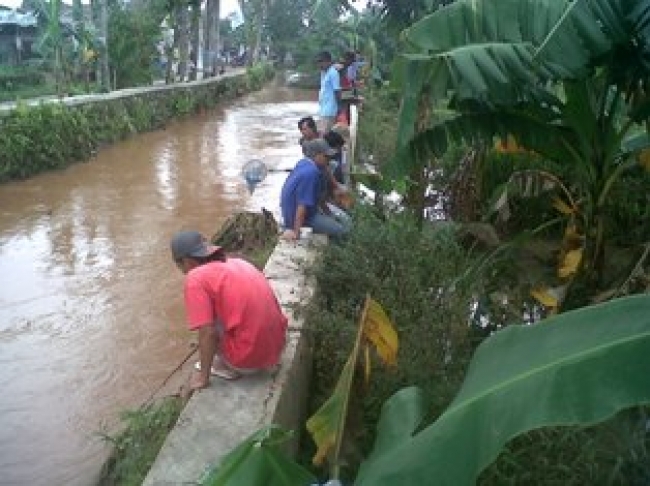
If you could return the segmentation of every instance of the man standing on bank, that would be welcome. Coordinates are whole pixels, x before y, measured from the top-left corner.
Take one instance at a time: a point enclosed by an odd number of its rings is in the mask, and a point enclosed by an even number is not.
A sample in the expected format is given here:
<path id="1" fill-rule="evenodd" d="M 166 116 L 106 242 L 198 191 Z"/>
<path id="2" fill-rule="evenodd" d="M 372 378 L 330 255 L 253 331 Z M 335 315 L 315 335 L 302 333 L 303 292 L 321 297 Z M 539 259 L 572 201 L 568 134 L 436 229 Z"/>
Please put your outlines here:
<path id="1" fill-rule="evenodd" d="M 209 385 L 210 375 L 229 380 L 237 379 L 242 375 L 275 368 L 279 363 L 286 339 L 287 319 L 283 314 L 276 298 L 263 273 L 246 261 L 238 258 L 228 258 L 221 247 L 210 245 L 198 231 L 182 231 L 175 234 L 171 241 L 172 256 L 179 269 L 185 274 L 184 287 L 184 298 L 189 329 L 198 331 L 199 360 L 195 366 L 190 385 L 191 390 L 204 388 Z"/>
<path id="2" fill-rule="evenodd" d="M 322 51 L 317 56 L 316 60 L 320 70 L 319 112 L 319 131 L 323 134 L 331 130 L 336 121 L 336 117 L 338 113 L 341 100 L 341 92 L 340 75 L 333 64 L 331 53 L 327 51 Z"/>
<path id="3" fill-rule="evenodd" d="M 344 236 L 349 229 L 331 216 L 319 212 L 319 202 L 325 181 L 330 175 L 328 166 L 331 157 L 335 155 L 336 151 L 330 147 L 324 139 L 319 138 L 302 143 L 304 157 L 296 165 L 286 179 L 281 191 L 280 203 L 284 228 L 283 238 L 290 240 L 298 240 L 300 236 L 300 228 L 305 227 L 311 227 L 314 233 L 327 235 L 336 238 Z"/>

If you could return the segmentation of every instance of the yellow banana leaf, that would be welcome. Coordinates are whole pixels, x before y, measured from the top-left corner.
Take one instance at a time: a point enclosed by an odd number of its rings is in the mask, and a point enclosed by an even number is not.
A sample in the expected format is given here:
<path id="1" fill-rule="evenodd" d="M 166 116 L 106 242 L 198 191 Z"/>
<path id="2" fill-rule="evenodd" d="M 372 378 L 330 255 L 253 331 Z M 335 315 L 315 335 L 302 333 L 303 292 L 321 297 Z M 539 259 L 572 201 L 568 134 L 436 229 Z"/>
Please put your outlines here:
<path id="1" fill-rule="evenodd" d="M 508 134 L 504 140 L 504 138 L 500 138 L 495 145 L 495 150 L 500 153 L 508 153 L 513 154 L 526 152 L 526 149 L 518 145 L 516 138 L 512 134 Z"/>
<path id="2" fill-rule="evenodd" d="M 387 364 L 396 365 L 398 342 L 397 334 L 381 305 L 367 295 L 353 349 L 346 362 L 333 393 L 321 407 L 307 422 L 306 426 L 318 448 L 312 460 L 315 466 L 321 466 L 328 458 L 333 470 L 332 477 L 338 477 L 338 461 L 353 379 L 362 342 L 364 338 L 375 346 L 380 357 Z M 368 346 L 365 346 L 366 379 L 369 379 L 370 363 Z"/>
<path id="3" fill-rule="evenodd" d="M 642 150 L 639 154 L 639 162 L 643 168 L 644 167 L 647 171 L 650 171 L 650 149 L 644 149 L 646 150 Z"/>
<path id="4" fill-rule="evenodd" d="M 582 260 L 583 248 L 579 248 L 577 249 L 571 250 L 566 253 L 563 258 L 558 269 L 558 276 L 563 279 L 570 277 L 576 273 L 580 264 Z"/>
<path id="5" fill-rule="evenodd" d="M 561 199 L 556 197 L 553 202 L 553 207 L 559 211 L 561 213 L 565 215 L 570 215 L 575 214 L 576 210 L 567 204 L 562 200 Z"/>
<path id="6" fill-rule="evenodd" d="M 562 285 L 554 288 L 546 287 L 533 289 L 530 295 L 534 298 L 550 311 L 551 314 L 555 314 L 558 310 L 565 296 L 568 285 Z"/>
<path id="7" fill-rule="evenodd" d="M 579 233 L 577 225 L 573 222 L 567 225 L 564 235 L 562 243 L 563 248 L 575 248 L 583 246 L 584 236 Z"/>
<path id="8" fill-rule="evenodd" d="M 333 393 L 329 398 L 311 418 L 307 422 L 306 426 L 314 441 L 317 447 L 317 450 L 312 460 L 313 464 L 317 466 L 321 466 L 333 450 L 337 442 L 339 434 L 342 434 L 345 423 L 345 417 L 353 375 L 355 370 L 356 358 L 356 353 L 352 353 L 349 357 L 343 369 Z"/>
<path id="9" fill-rule="evenodd" d="M 398 338 L 397 334 L 390 320 L 381 305 L 377 302 L 369 297 L 367 297 L 367 310 L 364 322 L 362 322 L 364 337 L 373 343 L 380 357 L 384 363 L 390 366 L 394 366 L 397 364 Z"/>
<path id="10" fill-rule="evenodd" d="M 365 385 L 368 386 L 369 384 L 371 369 L 370 347 L 368 345 L 364 346 L 364 375 Z"/>

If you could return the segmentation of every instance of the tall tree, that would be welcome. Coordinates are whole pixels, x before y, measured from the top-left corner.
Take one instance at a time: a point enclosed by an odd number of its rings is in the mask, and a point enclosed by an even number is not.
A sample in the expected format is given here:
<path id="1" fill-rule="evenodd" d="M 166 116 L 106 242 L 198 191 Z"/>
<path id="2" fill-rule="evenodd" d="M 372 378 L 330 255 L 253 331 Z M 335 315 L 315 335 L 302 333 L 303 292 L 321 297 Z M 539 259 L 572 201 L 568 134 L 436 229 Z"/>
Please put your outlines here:
<path id="1" fill-rule="evenodd" d="M 196 80 L 198 71 L 198 62 L 200 46 L 200 28 L 201 6 L 201 0 L 190 0 L 190 39 L 191 43 L 190 54 L 190 59 L 191 69 L 189 73 L 189 80 Z"/>
<path id="2" fill-rule="evenodd" d="M 96 39 L 98 55 L 98 62 L 96 68 L 96 77 L 98 88 L 102 91 L 110 91 L 111 84 L 110 75 L 108 53 L 108 9 L 107 0 L 91 0 L 91 8 L 93 20 L 97 34 L 97 39 Z"/>
<path id="3" fill-rule="evenodd" d="M 217 69 L 216 65 L 219 58 L 219 34 L 220 0 L 207 0 L 206 4 L 206 8 L 204 32 L 204 53 L 203 58 L 204 76 L 208 75 L 212 76 L 216 73 Z"/>

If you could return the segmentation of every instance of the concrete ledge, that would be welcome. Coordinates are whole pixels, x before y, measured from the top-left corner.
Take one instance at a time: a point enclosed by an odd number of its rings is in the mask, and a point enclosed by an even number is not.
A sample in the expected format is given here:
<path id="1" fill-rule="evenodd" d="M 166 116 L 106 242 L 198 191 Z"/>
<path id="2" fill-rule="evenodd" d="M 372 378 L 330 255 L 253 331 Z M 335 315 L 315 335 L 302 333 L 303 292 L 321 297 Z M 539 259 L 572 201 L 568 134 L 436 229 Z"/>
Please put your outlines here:
<path id="1" fill-rule="evenodd" d="M 123 99 L 141 95 L 178 90 L 189 90 L 206 85 L 216 84 L 220 83 L 229 78 L 242 76 L 246 74 L 246 68 L 238 68 L 227 72 L 217 77 L 212 77 L 199 80 L 166 84 L 156 84 L 149 86 L 134 87 L 111 91 L 106 93 L 97 93 L 60 97 L 54 95 L 24 100 L 18 103 L 9 101 L 0 103 L 0 114 L 6 114 L 11 112 L 18 106 L 37 106 L 41 104 L 54 103 L 63 104 L 67 106 L 76 106 L 106 101 Z"/>
<path id="2" fill-rule="evenodd" d="M 277 372 L 265 375 L 245 377 L 233 383 L 213 378 L 210 387 L 193 395 L 182 412 L 175 427 L 169 435 L 144 482 L 143 486 L 164 486 L 197 484 L 203 475 L 226 454 L 260 427 L 273 423 L 279 424 L 296 432 L 293 443 L 289 447 L 290 454 L 297 451 L 300 433 L 304 425 L 306 405 L 311 368 L 311 350 L 302 332 L 303 322 L 295 313 L 296 306 L 307 303 L 313 295 L 314 283 L 310 281 L 306 271 L 314 262 L 320 247 L 326 243 L 325 237 L 315 235 L 309 239 L 296 244 L 280 240 L 265 267 L 265 272 L 289 321 L 289 333 L 280 368 Z"/>

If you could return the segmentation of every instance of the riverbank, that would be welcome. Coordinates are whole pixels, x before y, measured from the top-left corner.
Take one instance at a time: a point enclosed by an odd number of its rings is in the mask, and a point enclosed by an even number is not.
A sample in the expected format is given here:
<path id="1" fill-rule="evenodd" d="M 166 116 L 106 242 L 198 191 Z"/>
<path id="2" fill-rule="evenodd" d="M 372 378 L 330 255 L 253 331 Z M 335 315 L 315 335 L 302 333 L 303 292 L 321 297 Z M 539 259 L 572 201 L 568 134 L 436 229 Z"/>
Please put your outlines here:
<path id="1" fill-rule="evenodd" d="M 4 134 L 0 139 L 0 182 L 23 179 L 48 170 L 63 168 L 73 163 L 86 161 L 101 147 L 137 134 L 161 128 L 171 120 L 214 107 L 220 103 L 261 88 L 263 84 L 274 76 L 275 72 L 271 64 L 263 64 L 246 69 L 235 70 L 217 78 L 209 78 L 192 82 L 124 89 L 108 93 L 22 102 L 0 104 L 0 131 Z"/>

